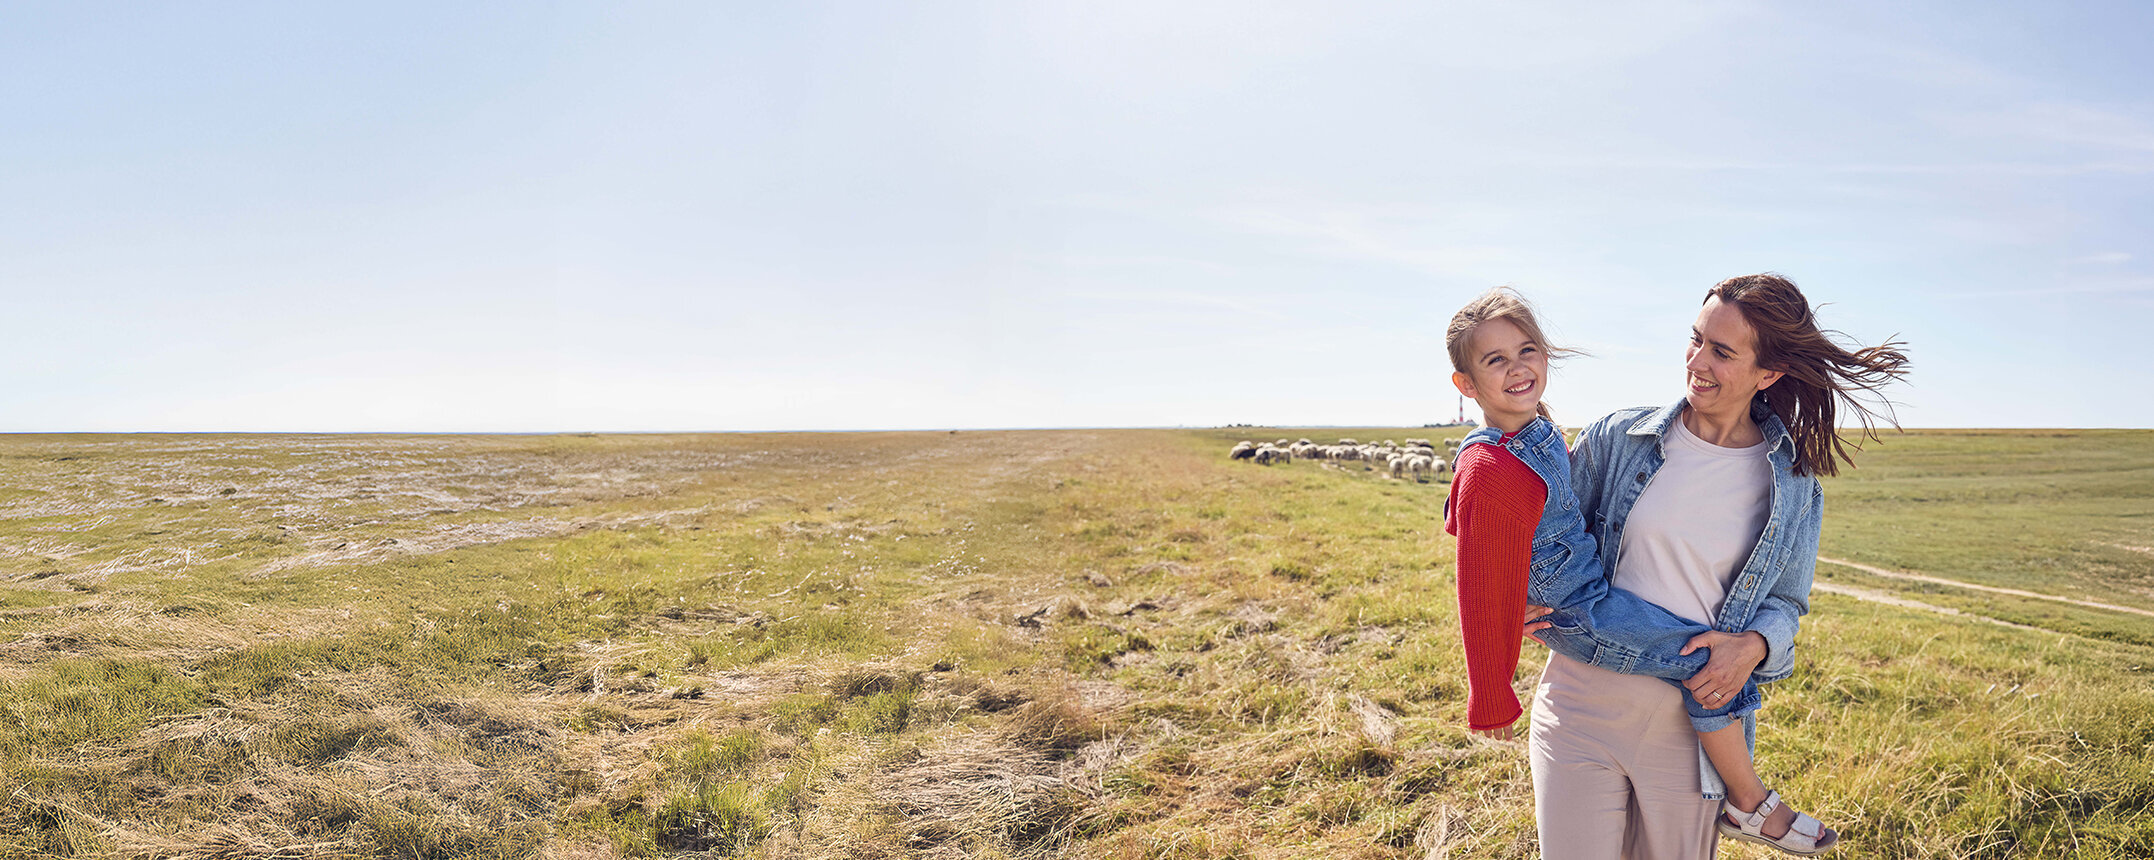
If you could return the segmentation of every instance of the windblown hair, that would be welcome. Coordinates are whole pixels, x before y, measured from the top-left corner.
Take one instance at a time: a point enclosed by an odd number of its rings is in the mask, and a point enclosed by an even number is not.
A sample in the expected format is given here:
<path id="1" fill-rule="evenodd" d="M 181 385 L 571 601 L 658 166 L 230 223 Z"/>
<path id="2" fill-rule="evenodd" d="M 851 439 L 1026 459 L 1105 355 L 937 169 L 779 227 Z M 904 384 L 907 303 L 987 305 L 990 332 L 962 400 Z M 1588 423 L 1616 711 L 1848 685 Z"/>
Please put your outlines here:
<path id="1" fill-rule="evenodd" d="M 1498 319 L 1509 320 L 1552 359 L 1584 354 L 1581 350 L 1559 347 L 1550 343 L 1539 324 L 1532 308 L 1523 297 L 1510 287 L 1500 285 L 1485 292 L 1469 302 L 1454 315 L 1447 329 L 1445 341 L 1448 354 L 1455 371 L 1471 375 L 1468 369 L 1472 357 L 1467 354 L 1472 333 L 1482 323 Z M 1538 414 L 1544 418 L 1551 418 L 1547 403 L 1538 403 Z"/>
<path id="2" fill-rule="evenodd" d="M 1726 279 L 1709 290 L 1706 300 L 1716 297 L 1737 308 L 1756 334 L 1758 366 L 1785 375 L 1755 396 L 1786 425 L 1795 443 L 1794 471 L 1800 475 L 1836 476 L 1840 462 L 1854 463 L 1837 430 L 1838 404 L 1845 403 L 1861 425 L 1863 440 L 1877 441 L 1877 422 L 1881 420 L 1899 429 L 1892 402 L 1880 392 L 1884 385 L 1907 375 L 1910 362 L 1902 342 L 1891 340 L 1876 346 L 1847 348 L 1840 343 L 1853 340 L 1842 333 L 1820 328 L 1809 302 L 1790 279 L 1771 272 Z"/>

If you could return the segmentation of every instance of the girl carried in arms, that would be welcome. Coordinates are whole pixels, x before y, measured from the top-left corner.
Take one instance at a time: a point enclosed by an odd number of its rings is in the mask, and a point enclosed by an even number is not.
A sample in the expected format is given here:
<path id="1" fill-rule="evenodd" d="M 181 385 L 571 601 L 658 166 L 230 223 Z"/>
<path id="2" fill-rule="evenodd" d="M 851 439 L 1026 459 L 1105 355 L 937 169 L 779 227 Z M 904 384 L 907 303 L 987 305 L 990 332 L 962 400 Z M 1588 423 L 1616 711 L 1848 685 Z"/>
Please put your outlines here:
<path id="1" fill-rule="evenodd" d="M 1500 288 L 1478 297 L 1455 315 L 1445 337 L 1457 389 L 1480 404 L 1485 424 L 1464 439 L 1446 509 L 1446 529 L 1458 538 L 1458 589 L 1468 664 L 1470 727 L 1478 734 L 1506 740 L 1522 709 L 1510 684 L 1519 658 L 1520 619 L 1529 603 L 1555 610 L 1537 621 L 1535 638 L 1571 660 L 1625 674 L 1660 677 L 1683 689 L 1683 703 L 1707 759 L 1728 788 L 1721 833 L 1802 855 L 1820 854 L 1837 845 L 1838 835 L 1812 817 L 1786 808 L 1755 774 L 1744 717 L 1761 703 L 1755 680 L 1746 678 L 1736 693 L 1710 692 L 1702 702 L 1682 683 L 1707 665 L 1710 626 L 1680 616 L 1609 583 L 1572 484 L 1569 453 L 1543 402 L 1550 356 L 1573 352 L 1550 345 L 1529 306 L 1513 292 Z"/>

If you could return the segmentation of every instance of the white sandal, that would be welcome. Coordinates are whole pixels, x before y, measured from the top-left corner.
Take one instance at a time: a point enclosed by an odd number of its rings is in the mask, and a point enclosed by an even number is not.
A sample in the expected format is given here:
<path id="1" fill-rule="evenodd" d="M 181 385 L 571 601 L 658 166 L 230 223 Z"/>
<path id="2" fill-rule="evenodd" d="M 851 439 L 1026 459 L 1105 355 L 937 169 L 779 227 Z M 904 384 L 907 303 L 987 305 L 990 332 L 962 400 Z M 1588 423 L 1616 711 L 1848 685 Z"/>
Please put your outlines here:
<path id="1" fill-rule="evenodd" d="M 1777 791 L 1770 791 L 1754 812 L 1745 812 L 1724 801 L 1722 814 L 1718 819 L 1718 829 L 1722 836 L 1766 845 L 1797 856 L 1814 856 L 1830 850 L 1838 844 L 1838 834 L 1826 829 L 1819 820 L 1801 812 L 1796 812 L 1787 832 L 1777 839 L 1764 835 L 1763 829 L 1772 812 L 1782 803 Z"/>

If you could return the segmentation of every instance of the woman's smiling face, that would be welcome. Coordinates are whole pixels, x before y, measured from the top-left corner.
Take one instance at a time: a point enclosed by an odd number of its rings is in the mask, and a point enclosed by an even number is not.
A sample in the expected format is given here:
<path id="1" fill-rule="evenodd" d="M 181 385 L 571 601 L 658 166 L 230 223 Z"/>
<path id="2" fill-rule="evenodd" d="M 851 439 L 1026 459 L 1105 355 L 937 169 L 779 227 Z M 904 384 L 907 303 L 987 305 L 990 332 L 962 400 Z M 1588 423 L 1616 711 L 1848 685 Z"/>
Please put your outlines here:
<path id="1" fill-rule="evenodd" d="M 1772 385 L 1783 374 L 1759 367 L 1755 331 L 1736 306 L 1724 303 L 1716 294 L 1706 301 L 1694 325 L 1686 354 L 1687 400 L 1690 407 L 1705 415 L 1733 415 L 1747 410 L 1756 393 Z"/>

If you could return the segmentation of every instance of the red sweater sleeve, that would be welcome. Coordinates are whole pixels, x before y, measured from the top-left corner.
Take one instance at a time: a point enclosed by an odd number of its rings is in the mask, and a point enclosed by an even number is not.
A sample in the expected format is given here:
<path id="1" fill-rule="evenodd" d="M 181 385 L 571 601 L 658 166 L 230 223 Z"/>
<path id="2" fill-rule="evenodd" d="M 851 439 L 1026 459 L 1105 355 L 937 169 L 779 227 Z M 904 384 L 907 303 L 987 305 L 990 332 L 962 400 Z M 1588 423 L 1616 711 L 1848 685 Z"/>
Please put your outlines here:
<path id="1" fill-rule="evenodd" d="M 1446 530 L 1457 537 L 1457 590 L 1469 682 L 1468 715 L 1472 729 L 1492 729 L 1510 725 L 1523 713 L 1512 684 L 1520 654 L 1532 539 L 1546 501 L 1545 482 L 1511 452 L 1494 445 L 1472 445 L 1456 458 Z"/>

